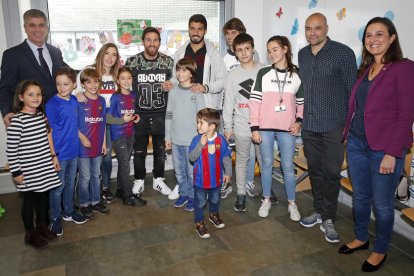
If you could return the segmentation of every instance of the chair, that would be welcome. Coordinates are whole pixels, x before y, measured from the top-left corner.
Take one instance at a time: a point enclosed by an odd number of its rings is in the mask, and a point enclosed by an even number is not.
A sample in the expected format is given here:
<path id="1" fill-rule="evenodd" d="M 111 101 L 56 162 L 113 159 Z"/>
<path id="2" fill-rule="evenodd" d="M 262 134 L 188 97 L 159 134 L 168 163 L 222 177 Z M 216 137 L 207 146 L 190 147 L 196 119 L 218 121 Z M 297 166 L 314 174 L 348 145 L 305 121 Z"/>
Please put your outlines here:
<path id="1" fill-rule="evenodd" d="M 301 146 L 298 146 L 298 156 L 293 160 L 296 167 L 300 169 L 303 173 L 297 176 L 296 183 L 297 186 L 301 184 L 302 182 L 306 180 L 310 183 L 308 179 L 309 174 L 308 169 L 307 161 L 305 156 L 304 153 L 303 145 L 299 145 Z M 347 167 L 346 156 L 344 153 L 344 160 L 342 165 L 341 170 L 345 170 Z M 341 180 L 341 184 L 342 186 L 342 182 L 344 178 L 343 177 Z M 310 190 L 310 186 L 309 184 L 309 188 Z M 352 188 L 351 186 L 351 190 L 352 192 Z"/>

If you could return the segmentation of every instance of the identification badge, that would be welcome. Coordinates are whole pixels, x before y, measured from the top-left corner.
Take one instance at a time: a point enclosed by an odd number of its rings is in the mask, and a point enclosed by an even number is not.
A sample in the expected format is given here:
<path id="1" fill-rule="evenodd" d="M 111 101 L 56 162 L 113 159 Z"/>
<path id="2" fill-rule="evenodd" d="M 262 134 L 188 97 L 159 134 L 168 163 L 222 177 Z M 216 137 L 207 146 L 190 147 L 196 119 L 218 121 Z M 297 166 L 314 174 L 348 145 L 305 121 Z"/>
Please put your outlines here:
<path id="1" fill-rule="evenodd" d="M 275 106 L 275 112 L 281 112 L 286 111 L 286 106 L 284 105 L 278 105 L 280 106 Z"/>

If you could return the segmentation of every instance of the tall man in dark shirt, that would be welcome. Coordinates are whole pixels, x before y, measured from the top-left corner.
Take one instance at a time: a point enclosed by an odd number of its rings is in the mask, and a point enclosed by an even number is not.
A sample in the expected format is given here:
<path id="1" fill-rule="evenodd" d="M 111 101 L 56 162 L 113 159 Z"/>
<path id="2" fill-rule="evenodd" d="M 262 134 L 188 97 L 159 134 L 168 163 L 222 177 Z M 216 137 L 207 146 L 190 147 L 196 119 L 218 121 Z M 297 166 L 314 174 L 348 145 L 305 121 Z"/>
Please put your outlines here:
<path id="1" fill-rule="evenodd" d="M 144 190 L 144 182 L 146 174 L 146 169 L 145 162 L 147 154 L 147 148 L 149 141 L 149 137 L 151 134 L 154 154 L 153 177 L 153 189 L 160 192 L 165 195 L 169 195 L 171 190 L 164 182 L 165 154 L 165 118 L 168 94 L 162 87 L 162 83 L 171 79 L 174 62 L 172 58 L 158 51 L 161 43 L 160 33 L 156 28 L 148 27 L 143 31 L 142 38 L 144 47 L 144 51 L 128 58 L 125 65 L 132 70 L 133 80 L 132 88 L 137 94 L 136 106 L 135 111 L 140 116 L 140 120 L 135 126 L 135 138 L 133 147 L 134 161 L 134 182 L 133 191 L 136 201 L 131 200 L 130 205 L 142 205 L 142 200 L 139 196 Z"/>
<path id="2" fill-rule="evenodd" d="M 304 95 L 305 101 L 302 136 L 304 144 L 304 148 L 307 159 L 314 200 L 313 203 L 314 213 L 300 221 L 301 225 L 305 227 L 312 227 L 321 223 L 320 229 L 325 235 L 325 239 L 331 243 L 339 242 L 340 238 L 334 227 L 337 208 L 337 203 L 340 186 L 340 171 L 344 156 L 344 147 L 341 141 L 350 93 L 356 78 L 357 68 L 355 56 L 352 50 L 347 46 L 332 40 L 327 36 L 328 28 L 326 17 L 318 12 L 308 17 L 305 24 L 306 39 L 311 44 L 301 49 L 298 56 L 301 80 L 304 86 Z"/>

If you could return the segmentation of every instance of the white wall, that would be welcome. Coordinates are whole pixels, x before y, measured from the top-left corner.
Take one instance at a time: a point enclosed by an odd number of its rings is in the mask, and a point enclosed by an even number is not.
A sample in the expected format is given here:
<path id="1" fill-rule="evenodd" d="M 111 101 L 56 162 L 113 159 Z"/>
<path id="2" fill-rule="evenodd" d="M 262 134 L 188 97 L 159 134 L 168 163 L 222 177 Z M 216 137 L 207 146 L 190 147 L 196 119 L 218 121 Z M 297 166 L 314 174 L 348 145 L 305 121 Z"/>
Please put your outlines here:
<path id="1" fill-rule="evenodd" d="M 267 39 L 263 35 L 263 28 L 262 24 L 263 14 L 263 5 L 265 1 L 259 0 L 234 0 L 234 16 L 240 19 L 244 24 L 248 33 L 254 38 L 255 42 L 255 50 L 259 53 L 262 63 L 267 64 L 266 57 L 265 40 Z"/>
<path id="2" fill-rule="evenodd" d="M 299 49 L 307 45 L 304 32 L 304 26 L 306 18 L 311 14 L 315 12 L 321 12 L 327 17 L 329 28 L 329 35 L 331 39 L 344 43 L 353 49 L 358 59 L 360 55 L 362 44 L 358 36 L 359 32 L 371 18 L 378 16 L 383 17 L 386 13 L 394 15 L 393 21 L 396 26 L 399 36 L 404 55 L 409 58 L 414 59 L 414 37 L 411 30 L 411 11 L 414 7 L 414 1 L 410 0 L 388 1 L 390 0 L 339 0 L 335 1 L 321 0 L 234 0 L 234 6 L 235 16 L 240 18 L 245 24 L 247 28 L 247 32 L 253 36 L 255 40 L 256 49 L 259 53 L 262 61 L 266 64 L 266 42 L 272 35 L 283 35 L 288 37 L 291 41 L 294 62 L 297 63 L 297 53 Z M 299 25 L 297 34 L 292 35 L 291 33 L 294 22 L 297 17 Z M 343 7 L 346 10 L 343 18 L 338 17 L 337 14 Z M 283 12 L 280 18 L 275 15 L 281 7 Z M 309 5 L 316 2 L 316 6 L 312 7 Z"/>

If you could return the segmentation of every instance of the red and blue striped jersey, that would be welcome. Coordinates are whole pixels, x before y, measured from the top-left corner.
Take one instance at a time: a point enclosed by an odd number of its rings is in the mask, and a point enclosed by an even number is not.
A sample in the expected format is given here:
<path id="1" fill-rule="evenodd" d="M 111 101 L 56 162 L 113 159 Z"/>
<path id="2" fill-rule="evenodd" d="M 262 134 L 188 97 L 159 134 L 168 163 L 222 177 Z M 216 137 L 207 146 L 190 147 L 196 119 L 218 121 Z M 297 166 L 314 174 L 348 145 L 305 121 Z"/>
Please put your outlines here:
<path id="1" fill-rule="evenodd" d="M 215 188 L 220 187 L 223 181 L 223 158 L 231 156 L 231 150 L 227 141 L 222 134 L 217 133 L 217 136 L 213 139 L 208 141 L 203 148 L 199 157 L 194 163 L 193 171 L 194 185 L 195 186 L 205 189 L 211 189 Z M 199 143 L 202 135 L 199 134 L 193 138 L 189 149 L 190 153 Z"/>
<path id="2" fill-rule="evenodd" d="M 84 158 L 89 158 L 96 157 L 102 154 L 102 149 L 104 138 L 105 133 L 106 115 L 106 105 L 105 101 L 103 97 L 100 96 L 96 99 L 90 99 L 89 97 L 87 103 L 78 103 L 78 128 L 80 132 L 88 138 L 91 144 L 91 148 L 87 148 L 80 144 L 79 157 Z"/>

